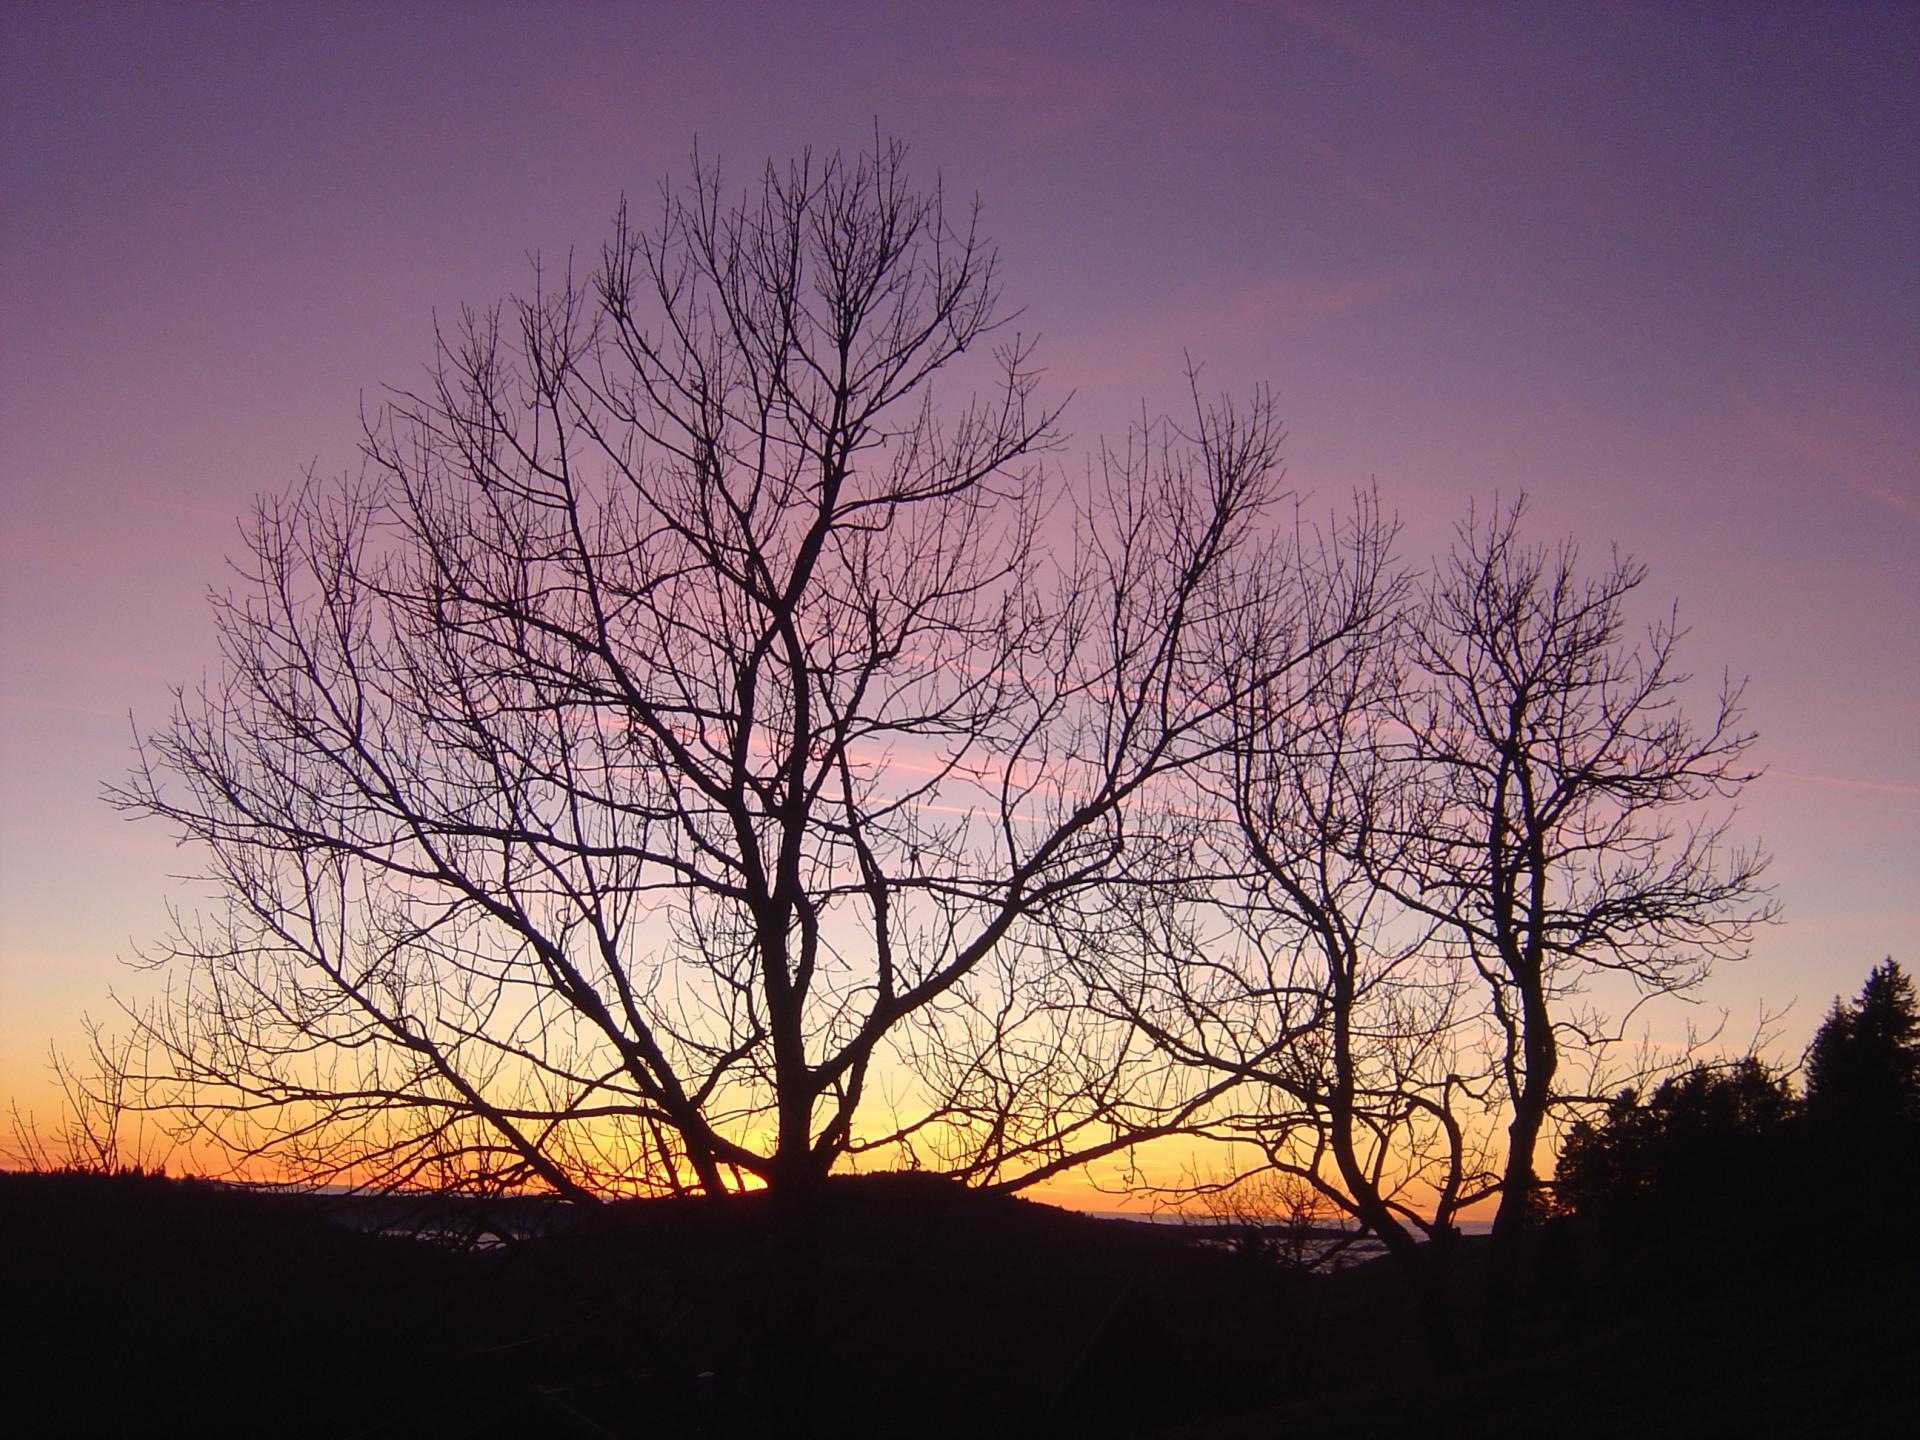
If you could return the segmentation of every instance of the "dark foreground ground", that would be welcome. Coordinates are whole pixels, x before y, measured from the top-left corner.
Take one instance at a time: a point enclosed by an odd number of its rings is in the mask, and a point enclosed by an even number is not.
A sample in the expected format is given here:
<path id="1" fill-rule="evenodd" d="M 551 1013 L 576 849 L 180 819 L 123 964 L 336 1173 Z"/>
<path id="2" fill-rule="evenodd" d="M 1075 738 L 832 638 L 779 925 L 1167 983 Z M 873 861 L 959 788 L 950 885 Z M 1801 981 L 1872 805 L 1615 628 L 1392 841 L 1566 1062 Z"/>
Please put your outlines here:
<path id="1" fill-rule="evenodd" d="M 1171 1230 L 1093 1219 L 904 1175 L 837 1182 L 818 1218 L 805 1267 L 761 1196 L 723 1203 L 646 1201 L 585 1214 L 532 1202 L 360 1201 L 252 1193 L 157 1178 L 0 1174 L 6 1416 L 47 1415 L 46 1433 L 113 1435 L 541 1436 L 1048 1435 L 1123 1437 L 1910 1434 L 1920 1425 L 1914 1244 L 1895 1222 L 1668 1240 L 1550 1229 L 1530 1258 L 1518 1354 L 1502 1365 L 1434 1377 L 1392 1272 L 1376 1263 L 1333 1276 L 1289 1276 Z M 377 1234 L 386 1225 L 517 1237 L 484 1249 Z M 1480 1249 L 1462 1243 L 1462 1299 L 1475 1296 Z"/>

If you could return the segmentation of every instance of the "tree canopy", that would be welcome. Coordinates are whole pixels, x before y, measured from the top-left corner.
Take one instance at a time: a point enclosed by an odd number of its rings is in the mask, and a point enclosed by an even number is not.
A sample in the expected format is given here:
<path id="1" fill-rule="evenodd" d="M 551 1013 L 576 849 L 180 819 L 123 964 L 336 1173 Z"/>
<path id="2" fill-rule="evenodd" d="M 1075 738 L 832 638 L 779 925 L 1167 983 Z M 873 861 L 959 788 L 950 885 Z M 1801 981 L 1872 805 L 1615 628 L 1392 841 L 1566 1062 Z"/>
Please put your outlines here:
<path id="1" fill-rule="evenodd" d="M 536 271 L 530 296 L 459 317 L 423 392 L 398 391 L 367 425 L 361 473 L 261 503 L 238 584 L 215 600 L 224 665 L 142 741 L 140 767 L 112 798 L 199 844 L 222 902 L 150 957 L 182 978 L 165 1004 L 142 1018 L 151 1103 L 176 1105 L 207 1133 L 306 1178 L 593 1190 L 805 1184 L 863 1150 L 982 1179 L 1030 1176 L 1181 1120 L 1178 1106 L 1123 1130 L 1115 1114 L 1154 1055 L 1122 1036 L 1078 1034 L 1060 957 L 1100 943 L 1119 892 L 1193 876 L 1194 767 L 1222 750 L 1242 699 L 1351 630 L 1366 598 L 1289 529 L 1272 399 L 1195 405 L 1186 424 L 1148 423 L 1075 476 L 1049 461 L 1059 433 L 1027 340 L 1008 330 L 995 253 L 970 212 L 911 182 L 901 145 L 773 167 L 735 199 L 706 165 L 643 228 L 622 209 L 591 277 Z"/>
<path id="2" fill-rule="evenodd" d="M 1904 1205 L 1903 1188 L 1920 1160 L 1920 1011 L 1910 979 L 1890 958 L 1873 968 L 1854 1002 L 1839 997 L 1806 1052 L 1804 1096 L 1795 1095 L 1790 1078 L 1750 1055 L 1728 1065 L 1699 1064 L 1660 1083 L 1648 1097 L 1630 1088 L 1612 1098 L 1602 1115 L 1582 1118 L 1569 1127 L 1560 1151 L 1553 1198 L 1559 1208 L 1643 1231 L 1652 1226 L 1728 1229 L 1741 1214 L 1769 1225 L 1824 1212 L 1852 1218 L 1889 1200 Z"/>
<path id="3" fill-rule="evenodd" d="M 1615 1096 L 1600 1119 L 1576 1121 L 1569 1129 L 1559 1154 L 1554 1195 L 1558 1206 L 1576 1211 L 1599 1211 L 1618 1221 L 1717 1222 L 1722 1213 L 1750 1204 L 1753 1195 L 1777 1183 L 1781 1160 L 1790 1148 L 1789 1125 L 1797 1110 L 1788 1083 L 1752 1056 L 1723 1067 L 1701 1064 L 1662 1082 L 1645 1100 L 1632 1088 Z"/>
<path id="4" fill-rule="evenodd" d="M 1806 1106 L 1812 1122 L 1825 1129 L 1878 1137 L 1883 1143 L 1920 1132 L 1920 1007 L 1911 978 L 1889 957 L 1871 971 L 1856 1000 L 1850 1003 L 1838 997 L 1806 1053 Z"/>

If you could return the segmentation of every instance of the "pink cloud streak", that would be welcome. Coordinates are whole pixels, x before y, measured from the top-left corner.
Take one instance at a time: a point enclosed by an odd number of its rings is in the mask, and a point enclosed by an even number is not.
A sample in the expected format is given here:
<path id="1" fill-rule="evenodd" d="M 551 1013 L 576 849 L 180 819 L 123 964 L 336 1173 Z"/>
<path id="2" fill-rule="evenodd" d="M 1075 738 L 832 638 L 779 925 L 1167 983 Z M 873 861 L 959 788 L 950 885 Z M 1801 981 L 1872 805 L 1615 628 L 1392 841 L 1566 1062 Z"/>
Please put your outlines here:
<path id="1" fill-rule="evenodd" d="M 1901 796 L 1920 796 L 1920 785 L 1910 785 L 1828 776 L 1771 768 L 1767 772 L 1767 777 L 1817 784 L 1846 789 Z"/>
<path id="2" fill-rule="evenodd" d="M 1735 389 L 1730 398 L 1739 411 L 1760 428 L 1767 438 L 1831 478 L 1836 478 L 1865 499 L 1913 520 L 1920 520 L 1920 499 L 1867 472 L 1900 464 L 1874 451 L 1871 440 L 1862 441 L 1855 426 L 1846 427 L 1855 432 L 1844 436 L 1835 432 L 1835 424 L 1815 426 L 1792 424 L 1766 408 L 1745 391 Z M 1892 478 L 1913 486 L 1917 476 L 1910 470 L 1906 475 Z M 1912 467 L 1912 450 L 1908 450 L 1905 463 Z M 1897 443 L 1888 447 L 1898 451 Z"/>

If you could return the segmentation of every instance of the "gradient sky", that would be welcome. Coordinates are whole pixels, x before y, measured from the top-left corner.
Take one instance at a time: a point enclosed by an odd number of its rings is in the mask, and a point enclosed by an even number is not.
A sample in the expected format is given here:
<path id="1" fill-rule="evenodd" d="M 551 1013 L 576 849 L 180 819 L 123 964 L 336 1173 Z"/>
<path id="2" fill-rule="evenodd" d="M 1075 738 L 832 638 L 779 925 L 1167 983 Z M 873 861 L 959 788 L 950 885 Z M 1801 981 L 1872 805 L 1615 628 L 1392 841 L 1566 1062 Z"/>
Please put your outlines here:
<path id="1" fill-rule="evenodd" d="M 115 963 L 161 933 L 195 858 L 152 822 L 123 823 L 98 798 L 129 762 L 129 714 L 151 726 L 215 656 L 206 601 L 254 495 L 353 466 L 360 406 L 424 373 L 434 316 L 526 286 L 529 251 L 594 258 L 622 191 L 644 212 L 695 142 L 745 183 L 767 158 L 869 142 L 876 126 L 909 142 L 917 175 L 982 199 L 1006 283 L 1080 446 L 1180 400 L 1183 350 L 1203 362 L 1210 389 L 1274 385 L 1289 423 L 1291 477 L 1327 509 L 1376 478 L 1415 555 L 1430 554 L 1471 498 L 1531 491 L 1538 536 L 1575 532 L 1598 561 L 1614 542 L 1651 564 L 1650 598 L 1679 603 L 1693 669 L 1744 674 L 1765 777 L 1749 790 L 1739 832 L 1770 847 L 1783 921 L 1684 1009 L 1648 1017 L 1659 1042 L 1727 1010 L 1735 1043 L 1782 1006 L 1775 1054 L 1795 1059 L 1836 992 L 1852 992 L 1883 954 L 1920 968 L 1920 7 L 1889 5 L 964 4 L 9 4 L 0 35 L 0 1093 L 48 1116 L 44 1052 L 152 981 Z"/>

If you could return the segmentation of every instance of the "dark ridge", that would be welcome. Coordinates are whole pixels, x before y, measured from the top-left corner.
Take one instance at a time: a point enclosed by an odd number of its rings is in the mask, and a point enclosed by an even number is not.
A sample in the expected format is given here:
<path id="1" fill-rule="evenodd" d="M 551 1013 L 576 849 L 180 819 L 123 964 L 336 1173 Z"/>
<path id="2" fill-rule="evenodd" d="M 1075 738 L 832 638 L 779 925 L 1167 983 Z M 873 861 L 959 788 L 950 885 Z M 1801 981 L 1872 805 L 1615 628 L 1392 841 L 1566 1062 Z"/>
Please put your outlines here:
<path id="1" fill-rule="evenodd" d="M 20 1413 L 51 1408 L 59 1434 L 524 1437 L 1022 1436 L 1520 1435 L 1903 1434 L 1911 1410 L 1912 1299 L 1920 1273 L 1903 1208 L 1850 1228 L 1836 1207 L 1812 1227 L 1787 1228 L 1782 1206 L 1710 1236 L 1642 1236 L 1627 1247 L 1606 1227 L 1554 1220 L 1527 1253 L 1520 1343 L 1511 1361 L 1447 1378 L 1431 1371 L 1398 1275 L 1380 1262 L 1326 1276 L 1284 1273 L 1176 1228 L 1091 1218 L 914 1174 L 833 1180 L 800 1227 L 767 1196 L 635 1201 L 581 1209 L 536 1197 L 336 1196 L 259 1192 L 146 1176 L 0 1174 L 0 1221 L 9 1240 L 0 1380 Z M 1459 1316 L 1470 1322 L 1484 1271 L 1484 1245 L 1457 1244 Z M 807 1425 L 781 1357 L 805 1359 L 817 1424 Z M 783 1300 L 796 1273 L 808 1282 L 803 1334 Z"/>
<path id="2" fill-rule="evenodd" d="M 539 1199 L 289 1194 L 138 1176 L 0 1174 L 0 1218 L 19 1258 L 6 1275 L 7 1313 L 27 1342 L 7 1352 L 15 1391 L 88 1396 L 91 1434 L 162 1432 L 470 1436 L 552 1433 L 670 1436 L 799 1433 L 768 1375 L 765 1320 L 779 1295 L 785 1222 L 768 1196 L 632 1201 L 582 1209 Z M 1206 1410 L 1242 1408 L 1270 1396 L 1275 1280 L 1172 1228 L 1096 1219 L 919 1175 L 838 1178 L 824 1187 L 810 1224 L 810 1336 L 821 1393 L 850 1433 L 916 1436 L 1072 1432 L 1096 1422 L 1107 1435 L 1134 1435 Z"/>

